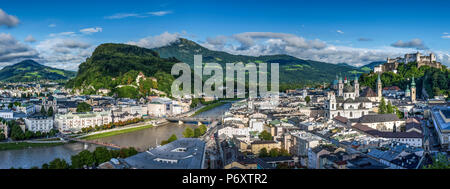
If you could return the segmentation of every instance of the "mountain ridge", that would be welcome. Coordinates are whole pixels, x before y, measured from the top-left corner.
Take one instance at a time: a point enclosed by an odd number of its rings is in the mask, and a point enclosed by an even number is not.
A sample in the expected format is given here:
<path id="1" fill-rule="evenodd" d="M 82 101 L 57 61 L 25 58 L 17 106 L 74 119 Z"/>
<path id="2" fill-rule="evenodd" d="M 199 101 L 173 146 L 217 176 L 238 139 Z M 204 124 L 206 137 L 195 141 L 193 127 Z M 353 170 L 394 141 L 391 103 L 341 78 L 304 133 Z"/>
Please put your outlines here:
<path id="1" fill-rule="evenodd" d="M 0 71 L 0 81 L 13 82 L 30 82 L 42 80 L 66 80 L 71 78 L 75 76 L 76 72 L 51 67 L 43 65 L 33 60 L 29 59 L 15 64 L 3 67 Z"/>
<path id="2" fill-rule="evenodd" d="M 289 55 L 284 54 L 252 56 L 244 55 L 234 55 L 226 52 L 211 50 L 187 39 L 181 38 L 176 41 L 168 45 L 161 47 L 151 49 L 158 52 L 161 57 L 166 58 L 173 57 L 186 63 L 192 67 L 195 54 L 201 54 L 203 58 L 203 63 L 215 62 L 220 64 L 241 62 L 246 63 L 254 62 L 255 63 L 279 63 L 280 69 L 280 83 L 299 83 L 306 84 L 330 82 L 339 74 L 350 75 L 361 74 L 367 72 L 357 67 L 342 63 L 340 64 L 334 64 L 310 60 L 305 60 Z"/>

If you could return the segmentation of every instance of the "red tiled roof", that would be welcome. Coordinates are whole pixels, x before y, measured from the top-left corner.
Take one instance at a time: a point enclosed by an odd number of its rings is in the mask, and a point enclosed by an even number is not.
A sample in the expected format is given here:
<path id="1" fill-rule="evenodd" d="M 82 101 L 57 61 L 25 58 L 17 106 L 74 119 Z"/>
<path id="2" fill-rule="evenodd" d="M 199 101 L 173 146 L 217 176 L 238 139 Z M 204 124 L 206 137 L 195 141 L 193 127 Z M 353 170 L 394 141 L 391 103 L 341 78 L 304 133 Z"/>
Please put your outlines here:
<path id="1" fill-rule="evenodd" d="M 369 87 L 367 87 L 361 94 L 360 96 L 363 97 L 377 97 L 377 94 Z"/>
<path id="2" fill-rule="evenodd" d="M 340 116 L 337 116 L 333 118 L 333 119 L 342 123 L 347 124 L 348 123 L 348 119 L 344 117 Z"/>
<path id="3" fill-rule="evenodd" d="M 402 90 L 397 86 L 391 86 L 389 87 L 384 87 L 383 90 L 393 90 L 397 91 Z"/>

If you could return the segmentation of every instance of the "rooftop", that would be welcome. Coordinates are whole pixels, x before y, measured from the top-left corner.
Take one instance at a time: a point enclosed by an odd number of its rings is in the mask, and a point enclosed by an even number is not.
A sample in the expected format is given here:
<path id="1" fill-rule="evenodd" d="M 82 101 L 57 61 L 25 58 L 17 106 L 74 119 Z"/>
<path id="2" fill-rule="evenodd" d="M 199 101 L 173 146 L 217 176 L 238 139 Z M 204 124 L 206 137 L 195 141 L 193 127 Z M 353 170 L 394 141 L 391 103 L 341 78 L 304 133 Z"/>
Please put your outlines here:
<path id="1" fill-rule="evenodd" d="M 124 160 L 131 168 L 144 169 L 202 169 L 203 167 L 204 160 L 205 142 L 199 139 L 189 138 L 182 138 L 165 145 L 138 154 L 124 159 Z"/>

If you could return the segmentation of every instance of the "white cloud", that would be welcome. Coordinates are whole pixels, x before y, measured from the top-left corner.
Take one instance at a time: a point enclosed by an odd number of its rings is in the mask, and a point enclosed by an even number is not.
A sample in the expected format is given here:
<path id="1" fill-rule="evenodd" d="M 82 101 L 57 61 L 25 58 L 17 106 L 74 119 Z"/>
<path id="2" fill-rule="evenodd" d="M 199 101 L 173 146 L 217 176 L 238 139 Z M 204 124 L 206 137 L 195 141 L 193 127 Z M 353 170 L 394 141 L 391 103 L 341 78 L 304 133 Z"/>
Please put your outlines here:
<path id="1" fill-rule="evenodd" d="M 450 39 L 450 35 L 445 35 L 440 38 L 446 39 Z"/>
<path id="2" fill-rule="evenodd" d="M 3 33 L 0 33 L 0 67 L 1 67 L 15 63 L 25 59 L 36 58 L 38 57 L 38 52 L 36 51 L 32 48 L 27 45 L 21 43 L 15 39 L 12 35 Z"/>
<path id="3" fill-rule="evenodd" d="M 344 32 L 340 30 L 335 31 L 340 34 L 344 34 Z"/>
<path id="4" fill-rule="evenodd" d="M 173 13 L 171 12 L 173 11 L 159 11 L 155 12 L 151 12 L 147 13 L 155 16 L 163 16 L 169 14 Z"/>
<path id="5" fill-rule="evenodd" d="M 48 27 L 52 28 L 56 27 L 56 24 L 49 24 Z"/>
<path id="6" fill-rule="evenodd" d="M 32 35 L 28 35 L 25 39 L 24 41 L 26 42 L 33 43 L 37 41 Z"/>
<path id="7" fill-rule="evenodd" d="M 391 45 L 391 46 L 401 48 L 413 48 L 421 50 L 428 49 L 424 44 L 422 40 L 417 38 L 416 38 L 409 41 L 405 41 L 399 40 Z"/>
<path id="8" fill-rule="evenodd" d="M 165 46 L 177 41 L 180 37 L 180 34 L 176 33 L 173 33 L 165 32 L 161 34 L 156 36 L 150 36 L 143 38 L 136 42 L 132 41 L 131 41 L 126 44 L 134 45 L 146 48 L 155 48 Z"/>
<path id="9" fill-rule="evenodd" d="M 93 51 L 95 47 L 88 43 L 83 40 L 85 39 L 75 38 L 59 37 L 57 38 L 51 38 L 40 42 L 36 45 L 36 49 L 39 51 L 41 62 L 47 65 L 63 69 L 72 70 L 77 70 L 80 63 L 84 62 L 86 58 L 90 56 Z"/>
<path id="10" fill-rule="evenodd" d="M 241 33 L 233 35 L 233 36 L 241 45 L 238 49 L 244 50 L 248 49 L 255 45 L 256 45 L 257 40 L 278 39 L 286 46 L 304 49 L 308 49 L 312 48 L 319 49 L 323 48 L 327 45 L 325 43 L 317 39 L 313 40 L 307 40 L 302 37 L 297 36 L 292 34 L 281 33 L 265 32 L 244 32 L 246 33 Z"/>
<path id="11" fill-rule="evenodd" d="M 15 16 L 9 15 L 4 11 L 1 9 L 0 10 L 0 26 L 4 25 L 8 27 L 13 27 L 19 24 L 19 19 Z"/>
<path id="12" fill-rule="evenodd" d="M 361 66 L 376 61 L 384 61 L 388 57 L 393 57 L 402 56 L 407 53 L 411 53 L 411 49 L 407 48 L 399 48 L 388 46 L 375 47 L 370 49 L 366 48 L 358 48 L 346 46 L 341 46 L 328 44 L 320 40 L 308 40 L 301 37 L 288 34 L 262 33 L 257 32 L 253 32 L 253 34 L 246 33 L 233 35 L 238 43 L 237 44 L 229 41 L 217 40 L 221 38 L 209 38 L 203 43 L 200 45 L 213 50 L 224 51 L 233 54 L 257 56 L 263 55 L 284 54 L 294 56 L 298 58 L 325 62 L 330 63 L 347 63 L 356 66 Z M 449 53 L 441 52 L 436 52 L 438 60 L 445 64 L 450 64 Z"/>
<path id="13" fill-rule="evenodd" d="M 89 28 L 81 29 L 80 32 L 86 34 L 90 34 L 100 32 L 102 32 L 103 29 L 100 27 L 97 27 L 93 28 Z"/>
<path id="14" fill-rule="evenodd" d="M 118 13 L 110 16 L 103 17 L 106 19 L 121 19 L 131 17 L 136 17 L 140 18 L 147 17 L 139 14 L 131 13 Z"/>

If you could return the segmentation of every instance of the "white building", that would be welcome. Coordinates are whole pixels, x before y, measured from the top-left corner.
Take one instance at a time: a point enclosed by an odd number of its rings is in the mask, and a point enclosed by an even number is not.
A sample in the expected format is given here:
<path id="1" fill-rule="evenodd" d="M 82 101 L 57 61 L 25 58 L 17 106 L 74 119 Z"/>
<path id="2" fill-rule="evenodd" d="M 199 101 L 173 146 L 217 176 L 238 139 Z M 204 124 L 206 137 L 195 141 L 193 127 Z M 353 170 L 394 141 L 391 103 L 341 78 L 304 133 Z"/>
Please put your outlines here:
<path id="1" fill-rule="evenodd" d="M 337 96 L 332 92 L 328 94 L 328 101 L 325 105 L 325 115 L 328 119 L 332 119 L 337 116 L 341 116 L 350 119 L 360 118 L 362 116 L 367 115 L 372 108 L 372 101 L 365 97 L 361 97 L 360 95 L 358 79 L 355 76 L 354 85 L 355 86 L 351 86 L 348 82 L 344 87 L 344 84 L 340 76 L 338 83 Z M 381 89 L 379 89 L 379 90 L 381 94 Z M 377 82 L 380 83 L 380 81 Z"/>
<path id="2" fill-rule="evenodd" d="M 7 119 L 13 119 L 14 114 L 13 111 L 9 110 L 0 110 L 0 118 Z"/>
<path id="3" fill-rule="evenodd" d="M 219 130 L 218 131 L 218 136 L 222 135 L 223 134 L 230 138 L 231 138 L 235 135 L 248 136 L 250 135 L 250 132 L 248 128 L 238 128 L 230 127 L 226 127 Z"/>
<path id="4" fill-rule="evenodd" d="M 34 132 L 39 132 L 37 131 L 44 132 L 48 132 L 52 130 L 54 121 L 53 120 L 51 117 L 43 116 L 33 116 L 25 119 L 25 123 L 27 130 Z"/>
<path id="5" fill-rule="evenodd" d="M 104 111 L 102 112 L 95 112 L 79 113 L 57 114 L 56 113 L 55 120 L 55 125 L 58 130 L 63 131 L 67 131 L 72 132 L 81 131 L 82 128 L 99 126 L 107 124 L 112 122 L 112 118 L 111 113 L 110 111 Z"/>
<path id="6" fill-rule="evenodd" d="M 369 126 L 371 128 L 381 131 L 387 131 L 391 132 L 396 131 L 400 131 L 400 127 L 404 125 L 405 125 L 405 120 L 401 120 L 394 114 L 372 114 L 370 115 L 365 115 L 359 119 L 359 123 Z"/>

